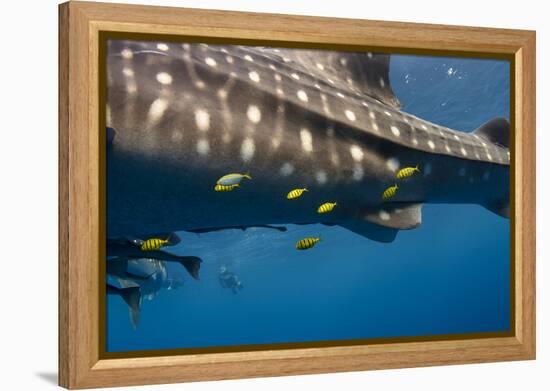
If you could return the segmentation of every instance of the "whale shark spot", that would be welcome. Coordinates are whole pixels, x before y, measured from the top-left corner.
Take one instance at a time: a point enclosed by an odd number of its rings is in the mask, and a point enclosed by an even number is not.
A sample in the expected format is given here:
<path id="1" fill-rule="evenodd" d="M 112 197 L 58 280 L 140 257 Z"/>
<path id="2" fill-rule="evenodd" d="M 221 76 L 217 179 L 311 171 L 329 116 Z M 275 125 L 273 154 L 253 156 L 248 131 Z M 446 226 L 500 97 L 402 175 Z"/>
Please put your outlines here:
<path id="1" fill-rule="evenodd" d="M 181 131 L 177 130 L 176 130 L 172 132 L 171 139 L 172 141 L 177 142 L 181 141 L 183 139 L 183 135 Z"/>
<path id="2" fill-rule="evenodd" d="M 487 160 L 488 158 L 491 162 L 493 160 L 492 156 L 488 151 L 486 155 L 487 156 Z"/>
<path id="3" fill-rule="evenodd" d="M 127 77 L 133 77 L 134 75 L 134 70 L 128 67 L 124 67 L 122 73 Z"/>
<path id="4" fill-rule="evenodd" d="M 190 44 L 188 43 L 184 43 L 183 45 L 182 43 L 182 48 L 187 51 L 190 50 Z"/>
<path id="5" fill-rule="evenodd" d="M 426 125 L 422 124 L 420 125 L 423 130 L 427 131 L 428 129 Z"/>
<path id="6" fill-rule="evenodd" d="M 327 81 L 331 84 L 334 85 L 335 83 L 332 79 L 328 78 L 327 77 Z"/>
<path id="7" fill-rule="evenodd" d="M 398 159 L 396 158 L 391 158 L 387 160 L 386 165 L 388 169 L 394 172 L 397 171 L 400 166 L 400 163 Z"/>
<path id="8" fill-rule="evenodd" d="M 369 117 L 374 120 L 376 117 L 374 112 L 372 111 L 369 112 Z"/>
<path id="9" fill-rule="evenodd" d="M 198 89 L 202 90 L 206 87 L 205 83 L 201 80 L 196 80 L 194 84 Z"/>
<path id="10" fill-rule="evenodd" d="M 167 44 L 163 43 L 158 43 L 157 45 L 157 49 L 163 51 L 167 51 L 169 50 L 169 46 Z"/>
<path id="11" fill-rule="evenodd" d="M 399 137 L 400 135 L 400 130 L 395 126 L 391 126 L 391 130 L 394 135 L 394 136 Z"/>
<path id="12" fill-rule="evenodd" d="M 427 143 L 430 148 L 430 149 L 434 150 L 435 149 L 435 145 L 433 141 L 432 140 L 428 140 L 428 142 Z"/>
<path id="13" fill-rule="evenodd" d="M 227 90 L 226 90 L 222 88 L 218 90 L 217 94 L 220 99 L 227 99 L 228 94 Z"/>
<path id="14" fill-rule="evenodd" d="M 208 154 L 210 150 L 210 148 L 208 140 L 204 138 L 202 138 L 198 140 L 196 145 L 196 149 L 199 154 L 204 156 Z"/>
<path id="15" fill-rule="evenodd" d="M 255 105 L 249 105 L 247 111 L 247 116 L 250 122 L 257 124 L 261 121 L 261 112 L 259 108 Z"/>
<path id="16" fill-rule="evenodd" d="M 208 112 L 206 110 L 202 109 L 198 109 L 194 111 L 195 121 L 198 129 L 203 132 L 205 132 L 209 130 L 210 124 L 210 116 Z"/>
<path id="17" fill-rule="evenodd" d="M 208 66 L 212 67 L 216 67 L 217 66 L 217 62 L 212 58 L 211 57 L 207 57 L 205 58 L 205 62 Z"/>
<path id="18" fill-rule="evenodd" d="M 344 99 L 345 97 L 345 95 L 343 93 L 339 92 L 338 91 L 337 96 L 339 96 L 339 97 Z"/>
<path id="19" fill-rule="evenodd" d="M 355 121 L 356 120 L 356 116 L 354 112 L 350 110 L 345 110 L 345 114 L 347 118 L 351 121 Z"/>
<path id="20" fill-rule="evenodd" d="M 269 64 L 269 68 L 273 70 L 273 71 L 277 71 L 277 69 L 275 65 L 273 64 Z"/>
<path id="21" fill-rule="evenodd" d="M 111 123 L 111 118 L 112 120 L 111 113 L 111 109 L 109 105 L 107 103 L 106 106 L 106 123 L 107 127 L 110 127 Z"/>
<path id="22" fill-rule="evenodd" d="M 148 116 L 147 114 L 149 124 L 151 125 L 155 123 L 161 118 L 168 106 L 168 100 L 164 98 L 157 98 L 151 105 L 148 112 Z"/>
<path id="23" fill-rule="evenodd" d="M 460 137 L 459 139 L 458 135 L 454 134 L 453 137 L 456 139 L 454 140 L 460 141 Z"/>
<path id="24" fill-rule="evenodd" d="M 317 68 L 320 70 L 324 70 L 324 68 L 323 64 L 319 63 L 316 63 Z"/>
<path id="25" fill-rule="evenodd" d="M 318 170 L 316 174 L 316 180 L 318 184 L 322 185 L 326 183 L 328 179 L 327 174 L 324 170 Z"/>
<path id="26" fill-rule="evenodd" d="M 387 111 L 384 111 L 384 114 L 389 117 L 393 116 L 392 115 L 389 111 L 385 110 Z"/>
<path id="27" fill-rule="evenodd" d="M 228 55 L 224 57 L 226 58 L 225 59 L 227 63 L 232 64 L 233 64 L 234 60 L 232 56 Z"/>
<path id="28" fill-rule="evenodd" d="M 275 72 L 274 77 L 277 82 L 281 82 L 282 80 L 282 78 L 280 74 L 276 73 Z"/>
<path id="29" fill-rule="evenodd" d="M 294 167 L 291 163 L 287 162 L 286 162 L 281 166 L 280 171 L 281 175 L 286 176 L 287 176 L 291 175 L 294 171 Z"/>
<path id="30" fill-rule="evenodd" d="M 342 66 L 346 66 L 347 64 L 347 58 L 343 57 L 341 57 L 339 61 Z"/>
<path id="31" fill-rule="evenodd" d="M 276 93 L 281 96 L 284 95 L 284 90 L 283 92 L 282 88 L 278 87 L 276 89 Z"/>
<path id="32" fill-rule="evenodd" d="M 415 138 L 413 138 L 412 141 L 413 145 L 416 145 L 414 146 L 418 145 L 418 140 Z"/>
<path id="33" fill-rule="evenodd" d="M 172 82 L 172 77 L 169 73 L 165 72 L 161 72 L 156 75 L 156 77 L 157 81 L 162 84 L 165 85 L 170 85 Z"/>
<path id="34" fill-rule="evenodd" d="M 379 131 L 379 127 L 377 123 L 373 120 L 372 122 L 371 120 L 371 125 L 373 130 L 377 132 Z"/>
<path id="35" fill-rule="evenodd" d="M 352 177 L 355 181 L 359 181 L 363 178 L 364 174 L 364 170 L 362 166 L 358 164 L 357 163 L 354 167 L 352 175 Z"/>
<path id="36" fill-rule="evenodd" d="M 255 71 L 250 71 L 248 75 L 251 80 L 257 83 L 260 82 L 260 78 L 259 74 Z"/>
<path id="37" fill-rule="evenodd" d="M 467 156 L 467 152 L 464 147 L 461 147 L 461 152 L 463 156 Z"/>
<path id="38" fill-rule="evenodd" d="M 354 161 L 358 162 L 362 161 L 364 157 L 364 153 L 362 149 L 357 145 L 352 145 L 350 148 L 350 152 L 352 157 Z"/>
<path id="39" fill-rule="evenodd" d="M 131 59 L 133 58 L 133 54 L 132 50 L 128 48 L 124 48 L 121 52 L 121 56 L 125 59 Z"/>
<path id="40" fill-rule="evenodd" d="M 313 149 L 312 142 L 312 136 L 311 132 L 307 129 L 303 127 L 300 131 L 300 136 L 302 148 L 305 152 L 310 153 L 311 153 Z"/>
<path id="41" fill-rule="evenodd" d="M 386 87 L 385 86 L 385 82 L 383 78 L 380 78 L 379 83 L 382 88 Z"/>
<path id="42" fill-rule="evenodd" d="M 369 106 L 367 102 L 363 101 L 361 101 L 361 104 L 364 106 L 368 108 Z"/>
<path id="43" fill-rule="evenodd" d="M 293 78 L 296 80 L 299 80 L 300 78 L 300 76 L 298 74 L 294 73 L 292 73 L 291 76 Z"/>
<path id="44" fill-rule="evenodd" d="M 299 90 L 298 92 L 297 90 L 297 95 L 300 100 L 304 102 L 308 102 L 308 97 L 305 91 L 301 90 Z"/>
<path id="45" fill-rule="evenodd" d="M 255 145 L 253 140 L 249 137 L 248 137 L 244 139 L 242 143 L 240 152 L 241 158 L 244 162 L 248 162 L 249 161 L 253 158 L 255 151 Z"/>
<path id="46" fill-rule="evenodd" d="M 390 220 L 391 216 L 387 211 L 381 210 L 379 213 L 379 217 L 382 221 L 386 221 Z"/>
<path id="47" fill-rule="evenodd" d="M 251 56 L 247 54 L 247 55 L 244 56 L 244 59 L 250 62 L 254 62 L 254 60 Z"/>

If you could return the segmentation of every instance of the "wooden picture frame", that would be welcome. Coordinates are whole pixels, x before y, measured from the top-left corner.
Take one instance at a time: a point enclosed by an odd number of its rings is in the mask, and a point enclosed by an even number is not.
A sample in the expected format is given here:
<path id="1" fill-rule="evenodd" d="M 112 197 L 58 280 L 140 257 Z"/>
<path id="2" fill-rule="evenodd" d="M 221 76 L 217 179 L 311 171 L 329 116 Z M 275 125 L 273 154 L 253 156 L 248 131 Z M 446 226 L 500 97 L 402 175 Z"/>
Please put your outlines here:
<path id="1" fill-rule="evenodd" d="M 149 384 L 393 368 L 535 359 L 535 32 L 528 31 L 311 17 L 81 2 L 71 2 L 59 5 L 59 328 L 59 385 L 69 388 L 81 388 Z M 141 357 L 105 358 L 101 353 L 100 323 L 105 317 L 100 312 L 101 283 L 102 226 L 101 208 L 105 205 L 100 192 L 102 188 L 99 130 L 100 126 L 99 81 L 101 74 L 99 63 L 100 34 L 105 31 L 138 34 L 154 33 L 172 37 L 181 36 L 218 42 L 265 42 L 292 47 L 323 45 L 384 50 L 399 49 L 401 53 L 440 54 L 506 58 L 511 60 L 512 191 L 511 216 L 512 220 L 513 332 L 506 336 L 483 336 L 465 339 L 460 336 L 450 339 L 431 338 L 368 344 L 319 347 L 310 346 L 264 350 Z"/>

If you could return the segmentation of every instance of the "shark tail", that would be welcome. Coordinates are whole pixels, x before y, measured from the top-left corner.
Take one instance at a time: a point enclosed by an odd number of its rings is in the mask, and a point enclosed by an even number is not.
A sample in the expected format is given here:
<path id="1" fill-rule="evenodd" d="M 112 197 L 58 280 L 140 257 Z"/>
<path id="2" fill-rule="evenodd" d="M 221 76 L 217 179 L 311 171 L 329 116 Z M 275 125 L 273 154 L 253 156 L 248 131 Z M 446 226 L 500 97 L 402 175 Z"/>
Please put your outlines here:
<path id="1" fill-rule="evenodd" d="M 199 275 L 200 265 L 202 261 L 201 259 L 195 256 L 183 256 L 179 261 L 185 268 L 194 279 L 199 280 L 200 280 Z"/>

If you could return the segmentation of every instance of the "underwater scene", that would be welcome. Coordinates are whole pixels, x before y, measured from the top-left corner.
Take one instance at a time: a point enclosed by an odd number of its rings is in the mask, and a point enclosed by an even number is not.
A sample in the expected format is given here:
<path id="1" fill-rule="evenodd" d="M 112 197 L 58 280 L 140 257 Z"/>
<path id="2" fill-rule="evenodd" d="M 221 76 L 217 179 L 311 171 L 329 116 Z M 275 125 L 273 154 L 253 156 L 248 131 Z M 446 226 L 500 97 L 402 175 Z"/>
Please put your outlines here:
<path id="1" fill-rule="evenodd" d="M 510 62 L 501 60 L 153 41 L 108 40 L 106 51 L 106 293 L 106 352 L 121 352 L 191 348 L 236 348 L 257 345 L 359 340 L 363 344 L 372 339 L 508 332 L 511 328 L 511 279 L 509 197 L 509 168 Z"/>

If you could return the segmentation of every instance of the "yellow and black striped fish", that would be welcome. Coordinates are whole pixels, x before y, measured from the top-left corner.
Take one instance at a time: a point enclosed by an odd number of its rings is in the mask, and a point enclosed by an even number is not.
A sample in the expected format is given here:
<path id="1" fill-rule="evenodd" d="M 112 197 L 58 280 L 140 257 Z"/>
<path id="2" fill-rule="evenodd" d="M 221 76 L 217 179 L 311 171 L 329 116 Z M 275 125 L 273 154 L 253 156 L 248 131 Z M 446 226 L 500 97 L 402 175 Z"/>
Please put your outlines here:
<path id="1" fill-rule="evenodd" d="M 152 239 L 145 240 L 141 245 L 141 250 L 144 251 L 156 251 L 160 250 L 161 247 L 169 243 L 168 239 L 166 240 L 158 238 L 150 238 Z"/>
<path id="2" fill-rule="evenodd" d="M 322 214 L 331 212 L 337 205 L 337 203 L 336 202 L 332 203 L 330 202 L 328 202 L 323 204 L 317 209 L 317 213 Z"/>
<path id="3" fill-rule="evenodd" d="M 215 191 L 218 192 L 226 192 L 231 191 L 238 187 L 239 185 L 240 184 L 226 185 L 216 184 L 214 188 Z"/>
<path id="4" fill-rule="evenodd" d="M 395 186 L 388 187 L 383 193 L 382 196 L 383 200 L 388 200 L 394 197 L 395 196 L 398 189 L 399 188 L 397 184 L 393 185 Z"/>
<path id="5" fill-rule="evenodd" d="M 287 199 L 295 199 L 300 197 L 303 193 L 308 191 L 307 188 L 303 188 L 299 189 L 295 189 L 290 191 L 287 195 Z"/>
<path id="6" fill-rule="evenodd" d="M 416 167 L 406 167 L 402 169 L 399 170 L 396 174 L 396 178 L 399 179 L 404 179 L 413 176 L 416 172 L 420 172 L 419 165 L 416 165 Z"/>
<path id="7" fill-rule="evenodd" d="M 304 250 L 312 248 L 316 243 L 320 241 L 320 237 L 312 237 L 308 238 L 305 238 L 298 241 L 295 246 L 297 250 Z"/>

